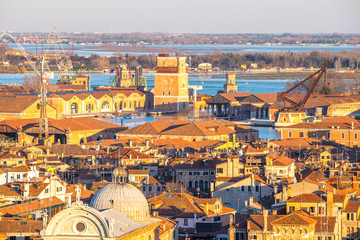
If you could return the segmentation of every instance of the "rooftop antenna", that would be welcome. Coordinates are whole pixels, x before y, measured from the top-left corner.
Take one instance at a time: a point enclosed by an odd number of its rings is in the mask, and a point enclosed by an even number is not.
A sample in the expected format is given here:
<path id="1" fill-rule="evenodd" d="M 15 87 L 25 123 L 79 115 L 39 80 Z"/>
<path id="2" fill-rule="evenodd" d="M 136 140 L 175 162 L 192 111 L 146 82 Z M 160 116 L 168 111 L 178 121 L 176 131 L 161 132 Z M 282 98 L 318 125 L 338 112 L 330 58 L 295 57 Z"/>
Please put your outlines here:
<path id="1" fill-rule="evenodd" d="M 41 62 L 40 87 L 41 89 L 40 92 L 40 113 L 39 132 L 39 143 L 44 144 L 44 139 L 47 139 L 49 134 L 48 131 L 48 122 L 46 110 L 47 102 L 47 80 L 44 76 L 44 57 L 42 57 Z"/>

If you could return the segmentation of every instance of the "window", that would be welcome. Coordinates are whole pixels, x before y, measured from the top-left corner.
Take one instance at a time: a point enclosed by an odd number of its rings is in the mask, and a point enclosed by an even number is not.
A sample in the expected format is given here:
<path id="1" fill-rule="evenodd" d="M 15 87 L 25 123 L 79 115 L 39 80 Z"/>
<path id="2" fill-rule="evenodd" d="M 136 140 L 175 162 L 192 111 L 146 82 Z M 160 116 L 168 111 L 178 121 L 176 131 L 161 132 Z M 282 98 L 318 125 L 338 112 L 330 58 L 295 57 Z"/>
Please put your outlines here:
<path id="1" fill-rule="evenodd" d="M 283 170 L 279 170 L 279 174 L 283 174 Z"/>
<path id="2" fill-rule="evenodd" d="M 288 133 L 288 137 L 291 138 L 292 136 L 292 132 L 290 130 Z"/>
<path id="3" fill-rule="evenodd" d="M 330 135 L 331 136 L 329 131 L 328 133 L 327 131 L 327 139 L 330 139 Z"/>
<path id="4" fill-rule="evenodd" d="M 245 190 L 244 191 L 245 187 L 243 186 L 241 186 L 241 191 L 244 192 Z"/>
<path id="5" fill-rule="evenodd" d="M 207 175 L 206 176 L 210 174 L 207 172 L 203 172 L 203 175 Z"/>
<path id="6" fill-rule="evenodd" d="M 248 192 L 251 192 L 251 186 L 248 186 Z"/>
<path id="7" fill-rule="evenodd" d="M 214 216 L 214 221 L 220 221 L 220 216 L 216 216 L 215 218 Z"/>
<path id="8" fill-rule="evenodd" d="M 165 95 L 165 91 L 163 91 L 162 93 L 163 97 Z"/>
<path id="9" fill-rule="evenodd" d="M 151 192 L 152 190 L 152 186 L 148 186 L 148 191 Z"/>
<path id="10" fill-rule="evenodd" d="M 322 237 L 320 236 L 318 236 L 317 240 L 322 240 Z"/>
<path id="11" fill-rule="evenodd" d="M 284 116 L 283 121 L 284 122 L 288 121 L 287 120 Z"/>
<path id="12" fill-rule="evenodd" d="M 347 220 L 350 221 L 354 221 L 354 217 L 353 213 L 347 213 Z"/>
<path id="13" fill-rule="evenodd" d="M 319 212 L 318 210 L 319 214 L 323 215 L 325 213 L 324 208 L 325 207 L 319 207 Z"/>
<path id="14" fill-rule="evenodd" d="M 217 173 L 223 173 L 223 168 L 217 168 Z"/>
<path id="15" fill-rule="evenodd" d="M 157 192 L 160 192 L 161 191 L 161 187 L 159 186 L 157 186 Z"/>
<path id="16" fill-rule="evenodd" d="M 289 209 L 290 213 L 291 212 L 295 211 L 295 207 L 294 206 L 290 206 Z"/>
<path id="17" fill-rule="evenodd" d="M 177 175 L 181 176 L 182 174 L 182 172 L 178 172 Z"/>
<path id="18" fill-rule="evenodd" d="M 47 187 L 45 190 L 45 193 L 49 193 L 49 189 Z"/>
<path id="19" fill-rule="evenodd" d="M 20 179 L 20 174 L 17 174 L 17 179 Z"/>
<path id="20" fill-rule="evenodd" d="M 188 184 L 188 188 L 192 188 L 192 181 L 189 181 Z"/>
<path id="21" fill-rule="evenodd" d="M 189 174 L 190 176 L 193 175 L 193 172 L 188 172 L 188 176 Z"/>
<path id="22" fill-rule="evenodd" d="M 214 176 L 212 175 L 216 174 L 212 171 L 210 173 L 210 175 Z"/>
<path id="23" fill-rule="evenodd" d="M 315 213 L 315 207 L 310 207 L 309 210 L 310 213 Z"/>
<path id="24" fill-rule="evenodd" d="M 62 191 L 62 187 L 57 187 L 57 192 L 61 192 Z"/>
<path id="25" fill-rule="evenodd" d="M 343 131 L 341 134 L 341 139 L 345 139 L 345 133 Z"/>
<path id="26" fill-rule="evenodd" d="M 147 191 L 146 190 L 146 186 L 143 186 L 143 192 Z"/>
<path id="27" fill-rule="evenodd" d="M 200 172 L 194 172 L 194 175 L 200 175 Z"/>
<path id="28" fill-rule="evenodd" d="M 184 226 L 188 226 L 188 219 L 184 219 Z"/>
<path id="29" fill-rule="evenodd" d="M 304 132 L 300 132 L 299 135 L 300 138 L 304 138 Z"/>
<path id="30" fill-rule="evenodd" d="M 315 131 L 313 134 L 314 139 L 315 138 L 317 138 L 317 133 Z"/>
<path id="31" fill-rule="evenodd" d="M 354 139 L 356 139 L 357 141 L 358 137 L 358 133 L 354 133 Z"/>
<path id="32" fill-rule="evenodd" d="M 169 97 L 171 94 L 171 92 L 169 90 L 168 93 Z"/>
<path id="33" fill-rule="evenodd" d="M 259 192 L 260 188 L 259 186 L 255 186 L 255 191 L 258 192 Z"/>

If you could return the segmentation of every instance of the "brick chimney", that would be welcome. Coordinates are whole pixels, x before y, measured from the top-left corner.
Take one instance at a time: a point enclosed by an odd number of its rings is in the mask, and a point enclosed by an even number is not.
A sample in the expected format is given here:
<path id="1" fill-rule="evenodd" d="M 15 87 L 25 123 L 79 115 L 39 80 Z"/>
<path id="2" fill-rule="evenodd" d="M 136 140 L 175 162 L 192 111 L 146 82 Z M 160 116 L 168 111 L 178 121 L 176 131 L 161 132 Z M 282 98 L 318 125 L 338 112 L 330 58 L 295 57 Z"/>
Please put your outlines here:
<path id="1" fill-rule="evenodd" d="M 268 221 L 267 223 L 268 219 L 268 210 L 264 209 L 266 210 L 263 210 L 263 219 L 264 223 L 263 227 L 263 231 L 266 232 L 268 231 Z"/>

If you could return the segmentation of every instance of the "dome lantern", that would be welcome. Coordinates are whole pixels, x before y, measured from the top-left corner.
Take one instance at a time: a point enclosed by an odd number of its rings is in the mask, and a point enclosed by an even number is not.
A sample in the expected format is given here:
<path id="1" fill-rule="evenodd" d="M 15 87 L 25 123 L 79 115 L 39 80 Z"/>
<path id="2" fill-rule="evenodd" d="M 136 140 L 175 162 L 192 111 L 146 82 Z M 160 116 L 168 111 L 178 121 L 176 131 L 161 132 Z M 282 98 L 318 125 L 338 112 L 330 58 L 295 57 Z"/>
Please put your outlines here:
<path id="1" fill-rule="evenodd" d="M 112 174 L 112 183 L 117 184 L 129 183 L 128 182 L 128 174 L 126 170 L 126 169 L 121 166 L 117 166 L 119 167 L 115 168 Z"/>

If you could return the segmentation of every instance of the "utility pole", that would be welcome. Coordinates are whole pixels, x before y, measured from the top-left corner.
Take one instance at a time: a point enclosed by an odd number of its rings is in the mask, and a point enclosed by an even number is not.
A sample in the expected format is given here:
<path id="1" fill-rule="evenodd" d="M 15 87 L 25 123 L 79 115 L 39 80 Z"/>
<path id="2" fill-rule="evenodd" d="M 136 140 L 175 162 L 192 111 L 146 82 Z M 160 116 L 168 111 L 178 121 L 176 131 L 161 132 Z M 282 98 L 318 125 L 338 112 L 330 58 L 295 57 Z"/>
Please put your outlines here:
<path id="1" fill-rule="evenodd" d="M 45 141 L 44 140 L 48 138 L 48 122 L 46 110 L 47 102 L 47 80 L 44 76 L 44 58 L 43 56 L 41 60 L 41 64 L 40 89 L 40 113 L 39 132 L 39 143 L 44 145 Z"/>

